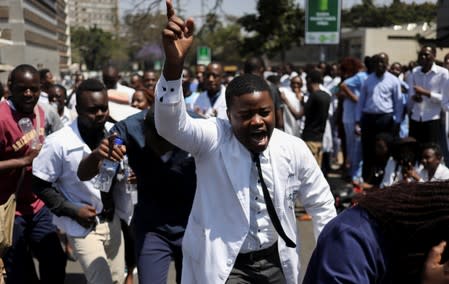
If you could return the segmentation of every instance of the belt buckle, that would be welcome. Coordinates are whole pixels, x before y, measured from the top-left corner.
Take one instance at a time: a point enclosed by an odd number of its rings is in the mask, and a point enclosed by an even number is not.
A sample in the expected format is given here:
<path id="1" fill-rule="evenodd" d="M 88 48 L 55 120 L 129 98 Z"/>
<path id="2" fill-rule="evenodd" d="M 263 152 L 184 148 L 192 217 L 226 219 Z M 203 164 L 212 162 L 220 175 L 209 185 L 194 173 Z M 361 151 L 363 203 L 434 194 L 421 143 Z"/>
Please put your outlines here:
<path id="1" fill-rule="evenodd" d="M 97 215 L 96 218 L 97 224 L 99 224 L 107 222 L 107 220 L 106 216 L 103 216 L 105 215 L 101 213 Z"/>

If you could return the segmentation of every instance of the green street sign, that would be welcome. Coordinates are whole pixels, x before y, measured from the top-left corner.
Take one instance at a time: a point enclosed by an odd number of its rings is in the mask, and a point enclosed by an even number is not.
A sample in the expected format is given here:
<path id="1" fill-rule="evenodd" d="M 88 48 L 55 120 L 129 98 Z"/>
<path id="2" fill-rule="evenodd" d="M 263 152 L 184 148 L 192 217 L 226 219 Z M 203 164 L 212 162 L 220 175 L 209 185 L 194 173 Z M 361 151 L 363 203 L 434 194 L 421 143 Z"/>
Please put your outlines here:
<path id="1" fill-rule="evenodd" d="M 159 71 L 160 71 L 162 67 L 161 62 L 160 60 L 156 60 L 154 63 L 154 70 Z"/>
<path id="2" fill-rule="evenodd" d="M 208 65 L 211 61 L 211 50 L 209 47 L 205 46 L 199 46 L 197 49 L 197 64 L 201 64 Z"/>
<path id="3" fill-rule="evenodd" d="M 341 8 L 341 0 L 306 0 L 306 15 L 305 44 L 339 44 L 340 38 L 340 30 Z"/>

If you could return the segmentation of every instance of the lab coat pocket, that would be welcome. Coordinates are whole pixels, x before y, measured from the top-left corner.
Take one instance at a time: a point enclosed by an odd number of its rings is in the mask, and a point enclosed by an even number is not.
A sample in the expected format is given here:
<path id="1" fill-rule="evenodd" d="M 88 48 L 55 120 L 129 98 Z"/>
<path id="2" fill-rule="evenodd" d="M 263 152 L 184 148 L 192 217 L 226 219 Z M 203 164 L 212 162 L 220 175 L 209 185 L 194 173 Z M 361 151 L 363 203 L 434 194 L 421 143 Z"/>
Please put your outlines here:
<path id="1" fill-rule="evenodd" d="M 205 231 L 203 227 L 199 224 L 191 217 L 188 224 L 183 240 L 183 249 L 184 257 L 188 257 L 192 258 L 195 262 L 200 262 L 202 249 L 199 248 L 205 248 Z"/>
<path id="2" fill-rule="evenodd" d="M 301 183 L 294 174 L 290 174 L 288 178 L 288 180 L 285 195 L 286 193 L 285 199 L 288 204 L 288 208 L 294 210 L 295 202 L 297 198 L 299 191 L 300 185 Z"/>

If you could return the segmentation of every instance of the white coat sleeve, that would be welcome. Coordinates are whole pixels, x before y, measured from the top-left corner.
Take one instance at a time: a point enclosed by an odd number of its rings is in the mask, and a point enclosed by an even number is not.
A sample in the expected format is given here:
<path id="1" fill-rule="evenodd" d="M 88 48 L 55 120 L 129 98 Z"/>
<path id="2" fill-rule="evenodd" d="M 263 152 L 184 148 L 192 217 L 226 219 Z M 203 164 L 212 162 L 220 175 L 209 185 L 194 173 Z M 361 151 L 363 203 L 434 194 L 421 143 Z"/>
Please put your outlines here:
<path id="1" fill-rule="evenodd" d="M 160 135 L 176 146 L 196 156 L 200 155 L 204 151 L 209 151 L 216 148 L 218 143 L 218 128 L 215 119 L 193 119 L 187 113 L 182 91 L 181 79 L 167 82 L 162 74 L 156 86 L 155 117 L 155 122 L 158 133 Z"/>
<path id="2" fill-rule="evenodd" d="M 300 182 L 301 183 L 298 198 L 308 214 L 312 216 L 313 228 L 315 239 L 318 239 L 319 234 L 327 223 L 336 216 L 335 201 L 330 189 L 330 187 L 316 161 L 304 142 L 301 141 L 303 145 L 297 156 L 299 164 L 299 168 L 298 170 Z"/>

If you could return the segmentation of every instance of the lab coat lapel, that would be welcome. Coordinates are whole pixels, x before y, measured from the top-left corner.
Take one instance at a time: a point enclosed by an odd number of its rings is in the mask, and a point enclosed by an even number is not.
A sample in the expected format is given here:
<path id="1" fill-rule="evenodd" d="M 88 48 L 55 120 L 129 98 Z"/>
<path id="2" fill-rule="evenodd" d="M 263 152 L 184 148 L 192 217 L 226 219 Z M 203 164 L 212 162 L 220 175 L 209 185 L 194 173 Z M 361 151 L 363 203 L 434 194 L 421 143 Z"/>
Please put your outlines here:
<path id="1" fill-rule="evenodd" d="M 234 137 L 233 137 L 221 145 L 220 152 L 221 158 L 223 161 L 225 170 L 238 199 L 248 221 L 249 219 L 249 196 L 250 172 L 252 164 L 249 151 Z"/>
<path id="2" fill-rule="evenodd" d="M 293 173 L 289 169 L 289 165 L 291 159 L 287 153 L 287 150 L 281 141 L 279 141 L 278 136 L 275 129 L 271 138 L 269 147 L 270 159 L 272 167 L 273 174 L 274 190 L 275 195 L 274 202 L 275 207 L 278 209 L 277 211 L 279 212 L 279 208 L 283 208 L 282 204 L 284 204 L 285 194 L 285 189 L 288 183 L 288 179 Z M 283 209 L 280 210 L 283 211 Z"/>

